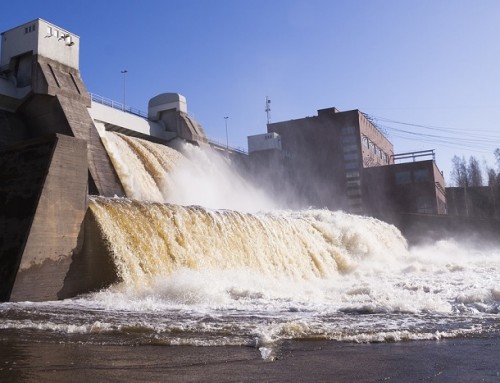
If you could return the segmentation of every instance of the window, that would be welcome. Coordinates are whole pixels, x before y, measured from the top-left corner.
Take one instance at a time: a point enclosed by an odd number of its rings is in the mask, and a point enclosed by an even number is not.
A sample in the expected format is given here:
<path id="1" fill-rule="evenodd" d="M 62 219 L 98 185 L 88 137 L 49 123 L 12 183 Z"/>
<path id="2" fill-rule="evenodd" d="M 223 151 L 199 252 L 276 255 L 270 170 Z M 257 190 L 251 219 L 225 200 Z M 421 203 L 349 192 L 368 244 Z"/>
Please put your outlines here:
<path id="1" fill-rule="evenodd" d="M 354 179 L 356 180 L 348 180 L 347 183 L 347 188 L 361 187 L 361 181 L 358 179 Z"/>
<path id="2" fill-rule="evenodd" d="M 352 135 L 354 135 L 355 132 L 354 127 L 345 127 L 341 128 L 341 134 L 345 136 Z"/>
<path id="3" fill-rule="evenodd" d="M 368 148 L 370 147 L 370 141 L 367 136 L 363 136 L 362 141 L 365 147 Z"/>
<path id="4" fill-rule="evenodd" d="M 413 172 L 414 182 L 425 182 L 429 181 L 429 170 L 427 169 L 418 169 L 420 170 L 416 170 Z"/>
<path id="5" fill-rule="evenodd" d="M 345 163 L 345 169 L 349 169 L 349 170 L 353 169 L 357 169 L 359 168 L 359 164 L 357 160 L 353 161 L 350 161 Z"/>
<path id="6" fill-rule="evenodd" d="M 430 214 L 434 213 L 433 203 L 432 202 L 431 198 L 430 198 L 426 196 L 418 196 L 416 201 L 417 205 L 417 212 L 420 213 L 425 213 Z"/>
<path id="7" fill-rule="evenodd" d="M 353 144 L 357 141 L 355 136 L 344 136 L 342 139 L 342 143 L 345 144 Z"/>
<path id="8" fill-rule="evenodd" d="M 358 159 L 358 153 L 356 152 L 352 152 L 354 153 L 345 153 L 344 155 L 344 159 L 345 161 L 356 160 Z"/>
<path id="9" fill-rule="evenodd" d="M 361 192 L 358 187 L 357 189 L 347 189 L 347 191 L 346 193 L 348 197 L 360 196 L 361 194 Z"/>
<path id="10" fill-rule="evenodd" d="M 411 179 L 411 172 L 409 171 L 399 171 L 395 173 L 396 184 L 400 185 L 405 184 L 409 184 L 412 182 Z"/>
<path id="11" fill-rule="evenodd" d="M 346 174 L 346 178 L 348 179 L 352 179 L 359 178 L 360 176 L 360 175 L 359 171 L 347 171 Z"/>
<path id="12" fill-rule="evenodd" d="M 344 153 L 351 152 L 356 152 L 357 154 L 358 145 L 354 144 L 347 144 L 349 145 L 344 145 L 343 148 Z"/>
<path id="13" fill-rule="evenodd" d="M 25 27 L 25 33 L 30 33 L 34 31 L 35 31 L 35 24 L 30 25 L 29 27 Z"/>
<path id="14" fill-rule="evenodd" d="M 47 28 L 47 36 L 52 36 L 52 29 L 49 25 Z"/>

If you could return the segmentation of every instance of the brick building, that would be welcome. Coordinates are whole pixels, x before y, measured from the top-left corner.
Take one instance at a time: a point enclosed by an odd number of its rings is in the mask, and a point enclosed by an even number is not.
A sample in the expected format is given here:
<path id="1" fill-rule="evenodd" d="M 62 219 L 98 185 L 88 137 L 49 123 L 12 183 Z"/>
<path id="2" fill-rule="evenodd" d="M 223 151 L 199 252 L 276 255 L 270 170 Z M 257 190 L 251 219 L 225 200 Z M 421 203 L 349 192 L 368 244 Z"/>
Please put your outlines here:
<path id="1" fill-rule="evenodd" d="M 310 207 L 327 208 L 333 210 L 340 209 L 355 213 L 371 215 L 391 221 L 393 215 L 401 212 L 412 213 L 446 214 L 446 202 L 443 177 L 433 160 L 395 164 L 393 145 L 375 125 L 359 110 L 339 111 L 335 108 L 320 109 L 316 116 L 268 124 L 268 140 L 279 141 L 279 145 L 266 142 L 266 134 L 249 137 L 249 155 L 261 174 L 272 168 L 273 176 L 269 177 L 275 186 L 272 192 L 278 197 L 275 191 L 293 189 L 296 201 L 295 207 Z M 277 173 L 282 173 L 282 179 L 278 178 Z"/>

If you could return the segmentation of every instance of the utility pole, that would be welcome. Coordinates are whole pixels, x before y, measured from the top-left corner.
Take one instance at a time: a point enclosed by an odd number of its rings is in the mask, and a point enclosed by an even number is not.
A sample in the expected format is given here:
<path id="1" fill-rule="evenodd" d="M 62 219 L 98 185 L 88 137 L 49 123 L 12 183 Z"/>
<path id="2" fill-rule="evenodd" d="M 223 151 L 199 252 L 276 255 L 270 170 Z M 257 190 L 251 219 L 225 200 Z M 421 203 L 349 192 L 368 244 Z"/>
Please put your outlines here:
<path id="1" fill-rule="evenodd" d="M 126 107 L 126 76 L 128 72 L 126 69 L 124 70 L 121 71 L 121 72 L 123 75 L 123 109 L 121 110 L 125 111 Z"/>

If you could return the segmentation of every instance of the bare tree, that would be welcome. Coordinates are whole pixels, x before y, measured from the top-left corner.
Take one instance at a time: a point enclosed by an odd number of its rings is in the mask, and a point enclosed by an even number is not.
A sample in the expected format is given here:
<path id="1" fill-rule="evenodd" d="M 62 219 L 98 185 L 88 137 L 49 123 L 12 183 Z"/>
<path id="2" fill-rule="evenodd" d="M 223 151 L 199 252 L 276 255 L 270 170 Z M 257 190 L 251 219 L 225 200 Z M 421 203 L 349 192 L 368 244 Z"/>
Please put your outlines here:
<path id="1" fill-rule="evenodd" d="M 495 149 L 494 154 L 497 164 L 498 171 L 500 174 L 500 148 L 496 148 L 498 149 Z M 497 174 L 498 176 L 498 173 Z"/>
<path id="2" fill-rule="evenodd" d="M 475 187 L 482 186 L 483 186 L 483 180 L 482 173 L 479 161 L 473 156 L 472 155 L 469 159 L 469 163 L 467 169 L 467 179 L 468 183 L 467 186 Z"/>
<path id="3" fill-rule="evenodd" d="M 466 162 L 464 157 L 461 158 L 455 155 L 452 159 L 452 166 L 451 179 L 455 186 L 460 187 L 465 187 L 469 186 L 468 184 L 467 167 Z"/>

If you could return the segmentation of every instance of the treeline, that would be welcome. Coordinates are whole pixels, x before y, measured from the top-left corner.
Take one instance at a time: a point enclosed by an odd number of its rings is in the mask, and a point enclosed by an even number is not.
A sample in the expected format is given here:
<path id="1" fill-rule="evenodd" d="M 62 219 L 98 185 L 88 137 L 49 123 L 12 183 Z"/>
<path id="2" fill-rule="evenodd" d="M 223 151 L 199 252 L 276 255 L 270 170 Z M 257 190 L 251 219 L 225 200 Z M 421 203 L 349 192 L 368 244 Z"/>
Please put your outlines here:
<path id="1" fill-rule="evenodd" d="M 489 167 L 485 162 L 484 167 L 484 172 L 477 158 L 471 156 L 467 162 L 464 157 L 454 156 L 452 160 L 453 165 L 451 175 L 451 179 L 455 187 L 450 187 L 446 188 L 446 192 L 447 210 L 449 215 L 471 217 L 500 219 L 500 148 L 497 148 L 494 152 L 496 165 L 496 169 Z"/>
<path id="2" fill-rule="evenodd" d="M 467 162 L 464 156 L 460 157 L 456 156 L 452 157 L 452 163 L 451 180 L 454 186 L 459 187 L 471 187 L 488 186 L 496 188 L 496 187 L 500 186 L 500 148 L 497 148 L 494 153 L 497 169 L 491 168 L 486 164 L 484 165 L 485 173 L 485 177 L 483 177 L 483 170 L 478 159 L 473 156 L 471 156 Z"/>

